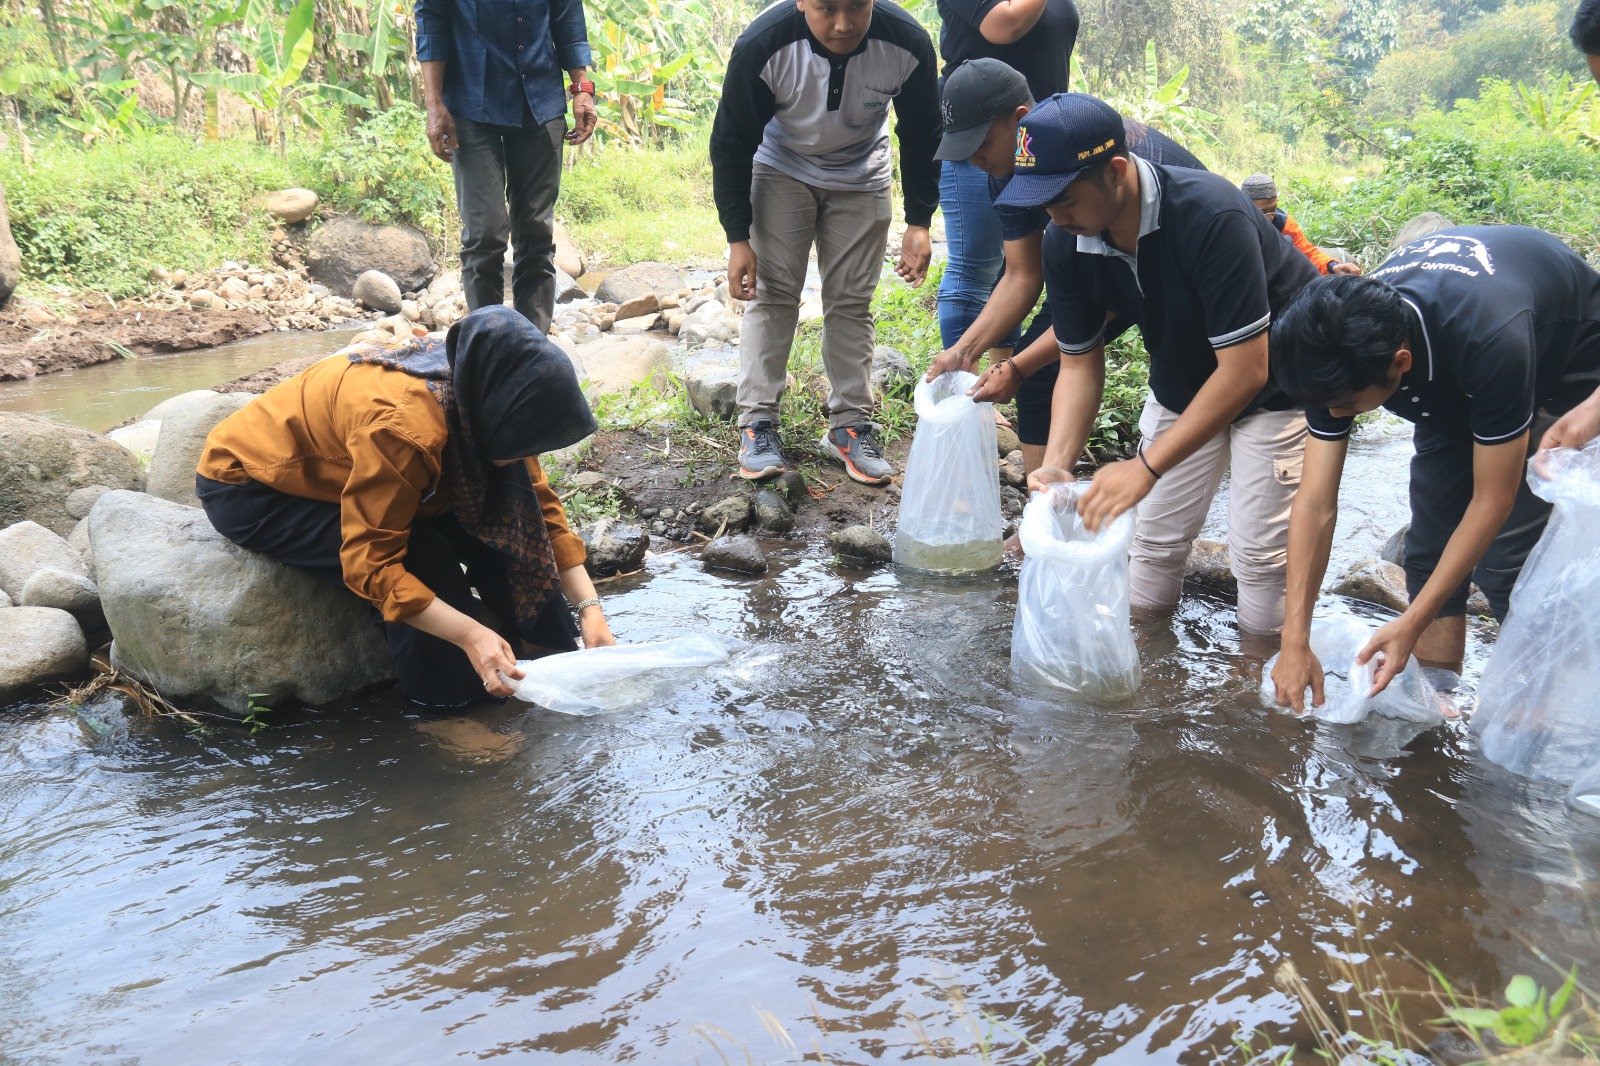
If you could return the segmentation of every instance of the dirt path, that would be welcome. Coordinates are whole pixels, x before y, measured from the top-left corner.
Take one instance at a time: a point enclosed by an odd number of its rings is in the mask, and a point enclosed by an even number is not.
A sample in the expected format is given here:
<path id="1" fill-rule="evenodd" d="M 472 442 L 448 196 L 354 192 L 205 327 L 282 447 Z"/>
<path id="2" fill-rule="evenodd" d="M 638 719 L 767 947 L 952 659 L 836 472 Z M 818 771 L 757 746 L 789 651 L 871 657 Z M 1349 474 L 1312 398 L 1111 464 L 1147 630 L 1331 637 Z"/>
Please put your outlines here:
<path id="1" fill-rule="evenodd" d="M 94 365 L 121 357 L 119 347 L 141 354 L 179 352 L 210 347 L 266 331 L 270 326 L 266 316 L 247 310 L 204 310 L 189 308 L 155 308 L 129 303 L 115 307 L 78 309 L 69 321 L 64 319 L 38 325 L 30 324 L 18 313 L 0 315 L 0 381 L 27 378 L 56 371 Z"/>

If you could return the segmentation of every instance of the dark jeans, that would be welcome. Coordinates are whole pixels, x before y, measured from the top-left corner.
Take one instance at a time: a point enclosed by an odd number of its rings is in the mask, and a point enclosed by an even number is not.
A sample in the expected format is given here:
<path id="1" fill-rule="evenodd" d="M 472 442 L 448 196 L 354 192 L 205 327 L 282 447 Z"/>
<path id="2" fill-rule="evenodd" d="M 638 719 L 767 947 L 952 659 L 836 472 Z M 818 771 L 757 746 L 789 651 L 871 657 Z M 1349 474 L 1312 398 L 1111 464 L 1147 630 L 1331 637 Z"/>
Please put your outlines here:
<path id="1" fill-rule="evenodd" d="M 563 601 L 552 599 L 535 623 L 516 633 L 507 622 L 513 615 L 505 567 L 498 552 L 469 535 L 451 515 L 417 521 L 411 529 L 404 567 L 446 603 L 513 641 L 515 636 L 541 646 L 563 651 L 576 649 L 576 627 Z M 342 539 L 339 505 L 289 495 L 258 483 L 227 484 L 196 475 L 196 492 L 215 529 L 237 545 L 307 572 L 329 584 L 345 587 L 340 558 Z M 414 702 L 433 707 L 457 707 L 487 698 L 481 680 L 462 649 L 404 623 L 384 623 L 388 649 L 402 693 Z"/>
<path id="2" fill-rule="evenodd" d="M 512 276 L 513 306 L 543 332 L 549 331 L 555 301 L 554 230 L 553 210 L 560 184 L 565 118 L 523 127 L 494 126 L 456 118 L 457 146 L 453 167 L 458 209 L 462 222 L 461 279 L 469 311 L 504 303 L 504 259 L 509 236 L 514 255 Z"/>

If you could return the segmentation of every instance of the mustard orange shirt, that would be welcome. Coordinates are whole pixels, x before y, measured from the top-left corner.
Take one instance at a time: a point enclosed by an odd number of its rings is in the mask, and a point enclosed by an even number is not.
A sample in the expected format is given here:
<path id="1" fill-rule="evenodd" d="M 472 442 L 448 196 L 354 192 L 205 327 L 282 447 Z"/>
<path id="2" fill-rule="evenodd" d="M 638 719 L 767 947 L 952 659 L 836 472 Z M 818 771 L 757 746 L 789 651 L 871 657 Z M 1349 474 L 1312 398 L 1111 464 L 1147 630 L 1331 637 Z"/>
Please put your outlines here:
<path id="1" fill-rule="evenodd" d="M 379 609 L 386 621 L 400 621 L 421 612 L 434 600 L 434 593 L 403 567 L 411 527 L 417 518 L 444 515 L 453 503 L 439 488 L 443 451 L 449 434 L 444 412 L 421 378 L 376 365 L 353 363 L 338 353 L 285 380 L 220 423 L 211 431 L 197 468 L 198 474 L 223 483 L 254 481 L 290 495 L 339 504 L 341 511 L 341 564 L 346 586 Z M 535 457 L 526 461 L 543 513 L 559 569 L 582 564 L 587 556 L 582 542 L 570 529 L 564 510 Z"/>

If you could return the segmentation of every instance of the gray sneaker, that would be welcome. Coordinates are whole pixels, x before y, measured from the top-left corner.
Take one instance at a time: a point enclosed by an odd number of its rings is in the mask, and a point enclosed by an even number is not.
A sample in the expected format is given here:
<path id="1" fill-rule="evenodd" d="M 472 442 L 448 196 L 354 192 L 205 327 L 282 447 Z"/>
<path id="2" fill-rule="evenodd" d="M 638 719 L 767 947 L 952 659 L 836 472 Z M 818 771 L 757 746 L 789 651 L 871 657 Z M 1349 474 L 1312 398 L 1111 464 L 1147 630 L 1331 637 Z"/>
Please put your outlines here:
<path id="1" fill-rule="evenodd" d="M 739 475 L 746 479 L 757 480 L 781 474 L 786 469 L 776 425 L 769 420 L 762 420 L 740 428 L 741 443 L 739 455 L 740 464 Z"/>
<path id="2" fill-rule="evenodd" d="M 870 485 L 886 485 L 894 473 L 894 468 L 883 456 L 875 436 L 875 428 L 867 422 L 854 426 L 839 427 L 829 431 L 821 442 L 825 450 L 843 462 L 849 476 L 855 481 Z"/>

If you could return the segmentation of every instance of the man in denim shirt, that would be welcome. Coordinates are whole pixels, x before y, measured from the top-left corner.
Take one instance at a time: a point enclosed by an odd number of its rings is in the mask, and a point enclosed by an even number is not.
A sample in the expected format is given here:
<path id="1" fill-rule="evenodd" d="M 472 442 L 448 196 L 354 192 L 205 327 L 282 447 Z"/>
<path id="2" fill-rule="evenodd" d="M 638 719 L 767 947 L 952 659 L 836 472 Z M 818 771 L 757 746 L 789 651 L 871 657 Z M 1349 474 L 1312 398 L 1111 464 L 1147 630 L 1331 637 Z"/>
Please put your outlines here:
<path id="1" fill-rule="evenodd" d="M 563 140 L 576 146 L 590 138 L 597 118 L 593 84 L 585 77 L 591 58 L 581 0 L 416 0 L 416 49 L 425 87 L 428 138 L 434 155 L 452 164 L 462 229 L 461 272 L 468 310 L 504 302 L 503 262 L 509 234 L 514 248 L 513 306 L 543 331 L 549 331 L 555 293 L 553 208 L 559 189 Z M 566 96 L 572 96 L 574 127 L 566 128 Z M 561 70 L 566 69 L 571 86 L 563 92 Z"/>

